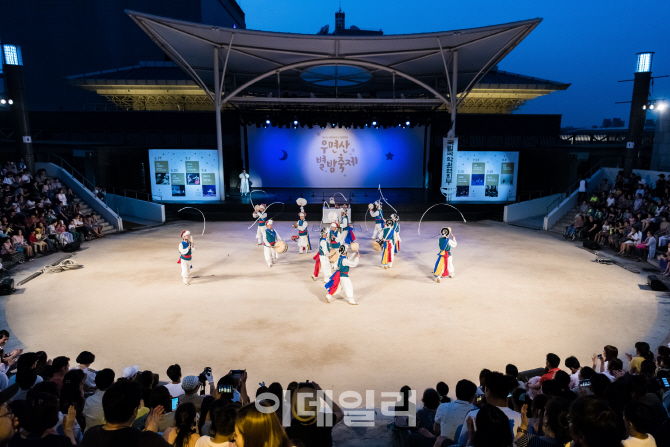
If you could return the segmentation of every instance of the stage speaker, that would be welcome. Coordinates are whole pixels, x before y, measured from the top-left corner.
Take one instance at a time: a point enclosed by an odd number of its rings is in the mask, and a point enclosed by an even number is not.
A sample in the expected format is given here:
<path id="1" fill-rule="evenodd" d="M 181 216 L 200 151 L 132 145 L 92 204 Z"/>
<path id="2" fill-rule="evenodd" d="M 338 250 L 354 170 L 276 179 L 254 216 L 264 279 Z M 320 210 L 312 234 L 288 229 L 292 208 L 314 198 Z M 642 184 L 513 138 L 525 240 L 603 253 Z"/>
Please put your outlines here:
<path id="1" fill-rule="evenodd" d="M 0 295 L 9 295 L 15 292 L 14 285 L 14 280 L 11 278 L 6 278 L 0 281 Z"/>
<path id="2" fill-rule="evenodd" d="M 654 291 L 667 291 L 668 289 L 666 285 L 661 281 L 660 281 L 656 275 L 648 275 L 647 285 Z"/>
<path id="3" fill-rule="evenodd" d="M 80 250 L 81 246 L 81 242 L 80 241 L 76 241 L 72 243 L 70 243 L 65 245 L 62 249 L 63 252 L 72 252 Z"/>
<path id="4" fill-rule="evenodd" d="M 593 250 L 597 250 L 601 248 L 599 244 L 594 242 L 587 239 L 583 241 L 583 247 L 589 249 Z"/>

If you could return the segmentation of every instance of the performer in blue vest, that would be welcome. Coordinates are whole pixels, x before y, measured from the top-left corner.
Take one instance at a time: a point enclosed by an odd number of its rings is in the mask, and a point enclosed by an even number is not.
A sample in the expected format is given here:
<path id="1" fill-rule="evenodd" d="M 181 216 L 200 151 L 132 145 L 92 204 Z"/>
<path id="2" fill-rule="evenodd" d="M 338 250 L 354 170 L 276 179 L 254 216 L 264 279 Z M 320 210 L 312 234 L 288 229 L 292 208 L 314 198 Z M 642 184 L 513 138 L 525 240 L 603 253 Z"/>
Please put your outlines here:
<path id="1" fill-rule="evenodd" d="M 189 280 L 189 274 L 192 267 L 191 260 L 192 262 L 192 252 L 195 248 L 192 240 L 190 231 L 186 230 L 181 232 L 181 236 L 182 240 L 179 245 L 178 249 L 180 254 L 180 258 L 178 262 L 181 266 L 181 274 L 183 281 L 185 285 L 190 285 Z"/>
<path id="2" fill-rule="evenodd" d="M 264 248 L 264 256 L 267 263 L 269 267 L 273 267 L 274 260 L 278 259 L 278 254 L 274 248 L 275 243 L 280 240 L 282 240 L 278 233 L 273 228 L 273 221 L 269 219 L 264 227 L 265 230 L 263 234 Z"/>
<path id="3" fill-rule="evenodd" d="M 258 220 L 258 224 L 256 237 L 259 245 L 263 245 L 263 241 L 266 223 L 267 219 L 267 215 L 265 212 L 266 207 L 265 204 L 260 204 L 255 207 L 255 212 L 253 213 L 253 217 Z"/>
<path id="4" fill-rule="evenodd" d="M 442 277 L 454 277 L 453 262 L 450 249 L 457 246 L 457 242 L 451 232 L 451 228 L 446 227 L 441 230 L 441 237 L 439 241 L 440 252 L 438 254 L 438 258 L 435 265 L 434 276 L 436 278 L 436 282 L 440 283 Z"/>
<path id="5" fill-rule="evenodd" d="M 298 242 L 299 254 L 307 253 L 307 250 L 311 250 L 311 245 L 308 232 L 308 222 L 305 220 L 306 214 L 305 212 L 299 212 L 299 220 L 295 226 L 298 230 Z"/>
<path id="6" fill-rule="evenodd" d="M 374 206 L 371 204 L 369 205 L 370 215 L 375 218 L 375 227 L 373 233 L 372 239 L 376 239 L 382 235 L 382 231 L 384 227 L 384 219 L 382 207 L 380 201 L 375 201 Z"/>
<path id="7" fill-rule="evenodd" d="M 348 246 L 356 240 L 353 230 L 353 226 L 351 222 L 347 212 L 348 210 L 346 204 L 342 207 L 342 215 L 340 223 L 342 231 L 342 238 L 341 236 L 342 243 Z"/>
<path id="8" fill-rule="evenodd" d="M 394 231 L 393 222 L 391 219 L 387 219 L 385 228 L 383 229 L 382 238 L 382 255 L 381 264 L 385 267 L 383 269 L 392 268 L 393 259 L 394 253 Z"/>
<path id="9" fill-rule="evenodd" d="M 353 286 L 349 277 L 349 269 L 358 265 L 360 257 L 358 252 L 352 262 L 347 256 L 347 250 L 346 246 L 341 246 L 339 250 L 340 256 L 337 266 L 337 271 L 331 276 L 330 281 L 326 283 L 325 287 L 328 291 L 326 297 L 326 301 L 330 303 L 333 296 L 339 293 L 343 288 L 350 305 L 358 305 L 354 298 L 354 291 Z"/>
<path id="10" fill-rule="evenodd" d="M 318 247 L 318 253 L 314 256 L 315 264 L 314 272 L 311 276 L 315 282 L 319 276 L 322 270 L 324 278 L 324 283 L 328 282 L 331 275 L 331 265 L 329 259 L 329 251 L 327 238 L 328 230 L 325 228 L 321 228 L 320 235 L 321 236 Z"/>
<path id="11" fill-rule="evenodd" d="M 399 217 L 397 214 L 393 214 L 392 213 L 391 218 L 394 223 L 394 253 L 397 254 L 400 250 L 400 240 L 401 242 L 399 231 Z"/>

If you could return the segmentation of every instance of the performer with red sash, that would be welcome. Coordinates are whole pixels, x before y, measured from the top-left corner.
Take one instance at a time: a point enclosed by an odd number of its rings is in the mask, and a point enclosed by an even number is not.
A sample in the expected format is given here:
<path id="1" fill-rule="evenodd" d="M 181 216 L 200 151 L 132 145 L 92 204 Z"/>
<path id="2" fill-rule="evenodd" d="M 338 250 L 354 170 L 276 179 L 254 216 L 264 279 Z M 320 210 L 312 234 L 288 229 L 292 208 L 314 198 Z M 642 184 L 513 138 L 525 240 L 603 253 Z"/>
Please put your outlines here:
<path id="1" fill-rule="evenodd" d="M 300 212 L 299 215 L 300 220 L 297 222 L 296 227 L 298 230 L 298 242 L 299 254 L 305 253 L 309 250 L 311 250 L 311 245 L 308 232 L 308 222 L 305 220 L 306 214 L 305 212 Z"/>
<path id="2" fill-rule="evenodd" d="M 350 219 L 347 213 L 348 210 L 346 204 L 342 208 L 342 215 L 340 225 L 341 223 L 342 235 L 343 236 L 341 239 L 345 245 L 349 246 L 353 242 L 355 242 L 356 238 L 353 231 L 353 226 L 350 221 Z"/>
<path id="3" fill-rule="evenodd" d="M 333 296 L 340 293 L 343 288 L 350 305 L 359 305 L 354 299 L 354 291 L 353 286 L 349 277 L 349 269 L 358 265 L 360 257 L 360 253 L 357 253 L 353 261 L 348 259 L 346 246 L 341 246 L 339 249 L 340 257 L 337 265 L 337 269 L 325 286 L 328 291 L 326 298 L 327 302 L 330 303 Z"/>
<path id="4" fill-rule="evenodd" d="M 441 282 L 441 278 L 446 277 L 454 277 L 453 261 L 450 251 L 452 247 L 456 247 L 457 243 L 451 232 L 451 227 L 446 227 L 441 230 L 442 237 L 439 240 L 440 251 L 438 254 L 438 258 L 435 265 L 434 273 L 437 283 Z"/>
<path id="5" fill-rule="evenodd" d="M 191 262 L 192 260 L 192 252 L 195 248 L 190 233 L 187 229 L 181 232 L 181 236 L 182 240 L 179 245 L 178 249 L 180 254 L 180 258 L 178 262 L 181 266 L 181 274 L 183 281 L 185 285 L 190 285 L 189 280 L 189 273 L 192 266 Z"/>
<path id="6" fill-rule="evenodd" d="M 394 253 L 397 254 L 400 250 L 400 240 L 401 242 L 399 231 L 399 217 L 397 214 L 393 214 L 392 213 L 391 218 L 394 223 Z"/>
<path id="7" fill-rule="evenodd" d="M 331 265 L 328 257 L 329 253 L 328 243 L 326 238 L 328 231 L 326 228 L 321 228 L 320 235 L 321 236 L 318 247 L 318 253 L 314 256 L 315 264 L 314 272 L 311 276 L 315 282 L 319 276 L 321 271 L 323 272 L 324 280 L 325 284 L 331 276 Z"/>
<path id="8" fill-rule="evenodd" d="M 259 246 L 263 244 L 265 228 L 267 219 L 267 213 L 264 212 L 266 208 L 265 204 L 260 204 L 257 208 L 253 214 L 253 217 L 258 220 L 258 224 L 256 238 Z"/>
<path id="9" fill-rule="evenodd" d="M 374 207 L 372 203 L 369 206 L 370 215 L 375 218 L 375 226 L 373 232 L 372 239 L 377 239 L 377 235 L 382 236 L 382 231 L 384 227 L 384 218 L 382 209 L 382 205 L 380 201 L 374 201 Z"/>
<path id="10" fill-rule="evenodd" d="M 383 269 L 392 268 L 393 259 L 394 253 L 394 231 L 393 222 L 391 219 L 387 219 L 382 234 L 383 239 L 381 243 L 382 247 L 382 255 L 381 264 L 385 267 Z"/>
<path id="11" fill-rule="evenodd" d="M 265 229 L 263 234 L 264 248 L 264 256 L 267 263 L 269 267 L 273 267 L 274 260 L 278 259 L 278 254 L 273 247 L 278 240 L 282 240 L 278 233 L 273 228 L 273 220 L 268 220 L 263 228 Z"/>

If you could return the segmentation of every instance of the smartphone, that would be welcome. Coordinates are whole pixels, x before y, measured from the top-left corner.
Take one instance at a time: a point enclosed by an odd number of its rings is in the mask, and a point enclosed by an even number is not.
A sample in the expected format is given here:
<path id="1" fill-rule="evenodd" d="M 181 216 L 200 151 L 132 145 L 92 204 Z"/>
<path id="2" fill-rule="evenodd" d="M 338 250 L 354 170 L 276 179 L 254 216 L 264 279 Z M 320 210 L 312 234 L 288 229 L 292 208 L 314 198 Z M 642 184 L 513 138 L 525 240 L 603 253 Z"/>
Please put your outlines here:
<path id="1" fill-rule="evenodd" d="M 483 398 L 483 395 L 477 395 L 476 401 L 479 402 L 481 402 Z"/>
<path id="2" fill-rule="evenodd" d="M 512 397 L 512 395 L 510 392 L 507 397 L 510 398 Z"/>
<path id="3" fill-rule="evenodd" d="M 590 386 L 590 380 L 582 380 L 580 383 L 580 387 L 586 387 Z"/>
<path id="4" fill-rule="evenodd" d="M 176 410 L 178 406 L 178 398 L 172 398 L 172 411 L 176 411 Z"/>
<path id="5" fill-rule="evenodd" d="M 668 379 L 669 378 L 660 378 L 662 379 L 657 379 L 660 385 L 664 388 L 670 388 L 670 383 Z"/>
<path id="6" fill-rule="evenodd" d="M 231 370 L 230 373 L 236 382 L 237 381 L 238 381 L 245 371 L 246 370 Z"/>
<path id="7" fill-rule="evenodd" d="M 602 359 L 602 354 L 598 354 L 597 357 L 598 359 Z"/>
<path id="8" fill-rule="evenodd" d="M 218 393 L 221 394 L 232 394 L 233 392 L 233 386 L 231 385 L 220 385 L 218 388 Z"/>

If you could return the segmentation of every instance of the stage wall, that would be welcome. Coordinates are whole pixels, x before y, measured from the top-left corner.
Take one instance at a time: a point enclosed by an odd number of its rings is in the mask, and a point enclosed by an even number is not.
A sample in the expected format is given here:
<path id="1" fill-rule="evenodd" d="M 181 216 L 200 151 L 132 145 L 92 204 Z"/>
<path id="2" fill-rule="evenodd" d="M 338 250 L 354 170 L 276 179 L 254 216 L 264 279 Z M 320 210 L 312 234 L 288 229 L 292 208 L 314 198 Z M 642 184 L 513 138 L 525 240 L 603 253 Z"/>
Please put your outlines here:
<path id="1" fill-rule="evenodd" d="M 217 150 L 193 150 L 149 149 L 151 185 L 152 194 L 162 196 L 164 202 L 220 201 L 220 195 L 218 188 L 219 170 Z"/>
<path id="2" fill-rule="evenodd" d="M 268 128 L 258 128 L 250 125 L 248 132 L 249 171 L 252 188 L 269 187 L 301 187 L 324 188 L 334 187 L 359 188 L 377 188 L 378 186 L 402 188 L 419 188 L 423 186 L 424 131 L 423 127 L 407 128 L 377 129 L 303 128 L 292 129 Z"/>

